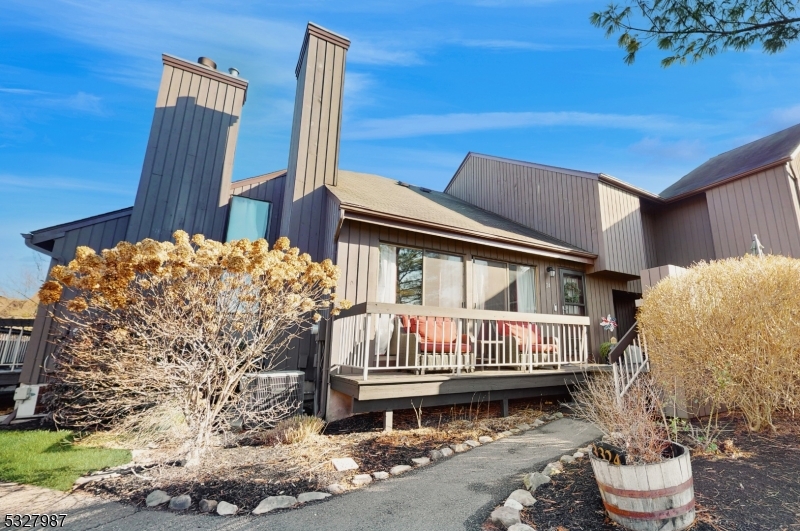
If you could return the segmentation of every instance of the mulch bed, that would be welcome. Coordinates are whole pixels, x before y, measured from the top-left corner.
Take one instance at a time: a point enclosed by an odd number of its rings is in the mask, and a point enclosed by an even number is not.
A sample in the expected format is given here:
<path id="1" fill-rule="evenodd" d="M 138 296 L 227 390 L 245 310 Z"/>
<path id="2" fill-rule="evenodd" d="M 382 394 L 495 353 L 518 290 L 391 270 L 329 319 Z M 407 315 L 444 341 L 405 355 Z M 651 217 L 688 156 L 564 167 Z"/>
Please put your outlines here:
<path id="1" fill-rule="evenodd" d="M 697 521 L 691 529 L 698 531 L 790 531 L 800 530 L 800 428 L 793 419 L 786 417 L 775 423 L 779 430 L 774 434 L 749 434 L 740 416 L 732 414 L 719 420 L 721 426 L 728 425 L 722 439 L 732 439 L 738 452 L 727 455 L 692 455 L 692 465 L 697 506 Z M 534 495 L 538 501 L 534 506 L 521 512 L 523 521 L 541 531 L 555 530 L 562 531 L 601 531 L 622 529 L 606 517 L 597 485 L 588 458 L 566 466 L 564 473 L 553 476 L 551 483 L 538 488 Z"/>
<path id="2" fill-rule="evenodd" d="M 353 475 L 388 470 L 395 465 L 410 464 L 412 458 L 426 456 L 431 450 L 485 434 L 492 435 L 545 413 L 553 413 L 560 407 L 556 398 L 511 401 L 509 418 L 502 418 L 500 403 L 423 408 L 420 431 L 416 413 L 412 410 L 394 411 L 393 433 L 383 434 L 383 414 L 364 414 L 328 424 L 323 432 L 324 440 L 291 448 L 286 446 L 244 446 L 214 450 L 194 474 L 181 467 L 160 467 L 138 473 L 154 479 L 147 480 L 131 475 L 84 485 L 84 491 L 143 507 L 148 493 L 155 489 L 165 490 L 171 496 L 189 493 L 196 505 L 202 498 L 227 501 L 238 505 L 241 514 L 246 514 L 267 496 L 286 495 L 295 496 L 303 492 L 323 490 L 326 486 L 337 482 L 352 488 L 350 480 Z M 330 464 L 331 457 L 353 457 L 360 465 L 358 471 L 336 472 Z"/>

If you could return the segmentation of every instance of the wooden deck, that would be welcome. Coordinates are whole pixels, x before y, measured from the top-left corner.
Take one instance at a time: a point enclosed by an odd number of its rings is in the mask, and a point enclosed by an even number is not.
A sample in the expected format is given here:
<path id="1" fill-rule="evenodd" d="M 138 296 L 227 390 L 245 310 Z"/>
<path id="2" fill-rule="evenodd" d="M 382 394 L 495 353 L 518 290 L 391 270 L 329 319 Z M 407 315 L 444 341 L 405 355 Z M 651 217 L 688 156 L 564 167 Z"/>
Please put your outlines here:
<path id="1" fill-rule="evenodd" d="M 509 399 L 563 394 L 568 386 L 580 382 L 590 373 L 611 370 L 610 365 L 582 364 L 578 365 L 564 365 L 559 369 L 540 369 L 531 373 L 513 370 L 489 370 L 458 374 L 441 373 L 414 375 L 407 372 L 371 373 L 365 382 L 362 374 L 331 374 L 330 379 L 331 388 L 353 398 L 353 413 L 410 408 L 412 399 L 418 405 L 421 398 L 427 406 L 445 405 L 478 401 Z"/>

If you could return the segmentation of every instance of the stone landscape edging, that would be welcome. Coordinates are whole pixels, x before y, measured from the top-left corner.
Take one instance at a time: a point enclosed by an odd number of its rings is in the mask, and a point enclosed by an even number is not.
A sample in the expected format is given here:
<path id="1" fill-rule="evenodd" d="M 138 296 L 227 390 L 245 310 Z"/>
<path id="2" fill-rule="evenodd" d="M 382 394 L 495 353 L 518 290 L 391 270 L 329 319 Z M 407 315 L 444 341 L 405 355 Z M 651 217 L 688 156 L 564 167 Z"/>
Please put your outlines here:
<path id="1" fill-rule="evenodd" d="M 512 492 L 501 506 L 494 509 L 487 520 L 493 524 L 509 531 L 538 531 L 534 528 L 521 522 L 520 511 L 535 504 L 537 500 L 533 497 L 533 493 L 541 486 L 549 483 L 552 475 L 556 475 L 563 472 L 564 464 L 571 464 L 587 456 L 591 450 L 590 446 L 578 448 L 572 455 L 567 454 L 563 455 L 556 461 L 549 463 L 539 472 L 535 471 L 527 474 L 523 477 L 523 483 L 524 489 L 518 489 Z M 527 498 L 526 494 L 531 497 Z"/>
<path id="2" fill-rule="evenodd" d="M 524 423 L 505 431 L 497 433 L 495 437 L 481 436 L 477 441 L 469 439 L 463 443 L 452 444 L 430 451 L 429 455 L 410 459 L 413 465 L 397 465 L 388 471 L 377 471 L 370 474 L 357 474 L 349 480 L 356 487 L 366 486 L 376 480 L 384 480 L 427 466 L 436 462 L 510 436 L 519 435 L 533 429 L 546 425 L 547 421 L 553 421 L 564 417 L 563 413 L 557 412 L 552 414 L 545 415 L 533 421 L 532 425 Z M 350 489 L 341 483 L 334 483 L 325 487 L 326 492 L 315 491 L 302 493 L 297 496 L 271 496 L 264 498 L 250 514 L 256 515 L 265 514 L 278 510 L 299 508 L 311 502 L 323 501 L 333 495 L 346 494 Z M 193 503 L 188 495 L 171 497 L 165 492 L 157 489 L 149 493 L 146 500 L 147 507 L 160 508 L 166 504 L 173 511 L 181 512 L 189 509 Z M 236 505 L 225 501 L 201 499 L 197 505 L 201 512 L 209 514 L 216 513 L 221 516 L 240 514 Z M 73 490 L 93 481 L 100 481 L 126 473 L 135 473 L 134 469 L 138 468 L 133 463 L 110 470 L 102 471 L 76 480 Z M 526 527 L 510 531 L 525 531 L 530 528 Z M 175 498 L 180 498 L 179 502 L 172 503 Z"/>

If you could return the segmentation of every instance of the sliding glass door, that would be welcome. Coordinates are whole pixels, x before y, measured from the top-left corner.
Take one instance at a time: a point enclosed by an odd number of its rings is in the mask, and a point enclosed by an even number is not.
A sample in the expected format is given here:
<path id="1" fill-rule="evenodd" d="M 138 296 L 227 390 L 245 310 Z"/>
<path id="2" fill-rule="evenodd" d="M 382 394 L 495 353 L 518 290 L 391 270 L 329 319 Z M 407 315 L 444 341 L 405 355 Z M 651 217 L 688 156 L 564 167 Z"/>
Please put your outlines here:
<path id="1" fill-rule="evenodd" d="M 473 264 L 473 289 L 474 305 L 476 309 L 535 313 L 536 309 L 535 298 L 534 268 L 533 267 L 479 259 L 474 259 Z"/>
<path id="2" fill-rule="evenodd" d="M 464 264 L 461 256 L 412 248 L 381 244 L 380 249 L 380 263 L 378 289 L 378 302 L 459 308 L 464 307 Z"/>

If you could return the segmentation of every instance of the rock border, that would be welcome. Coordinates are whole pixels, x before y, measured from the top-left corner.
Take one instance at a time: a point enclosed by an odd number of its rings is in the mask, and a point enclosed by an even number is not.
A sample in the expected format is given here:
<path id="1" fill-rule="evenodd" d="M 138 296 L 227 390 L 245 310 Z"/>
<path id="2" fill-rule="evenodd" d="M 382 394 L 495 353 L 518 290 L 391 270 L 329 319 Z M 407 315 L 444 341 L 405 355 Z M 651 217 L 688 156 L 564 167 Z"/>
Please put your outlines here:
<path id="1" fill-rule="evenodd" d="M 493 510 L 488 519 L 492 524 L 509 531 L 536 531 L 536 529 L 521 522 L 520 511 L 535 504 L 537 500 L 532 496 L 539 486 L 547 484 L 551 481 L 551 477 L 564 471 L 564 464 L 571 464 L 586 457 L 591 452 L 591 446 L 585 446 L 577 449 L 574 453 L 562 455 L 559 460 L 547 464 L 541 472 L 537 471 L 526 474 L 523 478 L 523 489 L 517 489 L 510 494 L 503 504 Z"/>
<path id="2" fill-rule="evenodd" d="M 334 495 L 343 494 L 355 488 L 365 486 L 377 481 L 383 481 L 429 465 L 435 462 L 511 436 L 519 435 L 547 424 L 547 423 L 564 417 L 563 413 L 555 412 L 536 419 L 531 424 L 523 423 L 509 430 L 496 433 L 493 437 L 486 435 L 455 444 L 446 445 L 431 451 L 427 455 L 410 459 L 410 464 L 400 464 L 393 467 L 388 471 L 375 471 L 371 473 L 361 473 L 327 486 L 324 492 L 304 492 L 295 496 L 271 496 L 263 499 L 251 513 L 256 516 L 278 510 L 299 508 L 309 503 L 324 501 Z M 504 505 L 494 510 L 490 519 L 497 519 L 497 524 L 513 531 L 526 531 L 532 528 L 519 522 L 519 512 L 523 507 L 533 505 L 536 501 L 528 490 L 518 489 L 509 496 Z M 155 490 L 148 494 L 146 505 L 151 508 L 158 508 L 168 503 L 172 510 L 185 510 L 194 503 L 188 495 L 170 496 L 165 491 Z M 240 514 L 237 506 L 229 502 L 202 499 L 198 503 L 199 512 L 210 514 L 216 513 L 222 516 Z M 87 483 L 117 476 L 135 467 L 133 463 L 77 479 L 72 489 L 78 488 Z M 341 457 L 330 460 L 336 470 L 344 464 L 343 471 L 357 471 L 358 465 L 351 457 Z M 563 463 L 559 461 L 547 465 L 544 473 L 534 473 L 547 477 L 547 481 L 538 484 L 549 482 L 549 475 L 563 469 Z M 562 460 L 569 462 L 583 457 L 589 450 L 584 448 L 570 456 L 562 456 Z M 505 522 L 510 526 L 498 522 Z"/>

